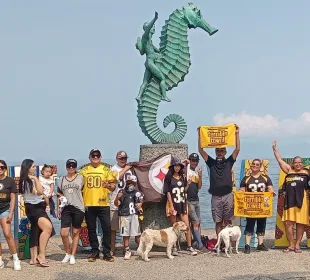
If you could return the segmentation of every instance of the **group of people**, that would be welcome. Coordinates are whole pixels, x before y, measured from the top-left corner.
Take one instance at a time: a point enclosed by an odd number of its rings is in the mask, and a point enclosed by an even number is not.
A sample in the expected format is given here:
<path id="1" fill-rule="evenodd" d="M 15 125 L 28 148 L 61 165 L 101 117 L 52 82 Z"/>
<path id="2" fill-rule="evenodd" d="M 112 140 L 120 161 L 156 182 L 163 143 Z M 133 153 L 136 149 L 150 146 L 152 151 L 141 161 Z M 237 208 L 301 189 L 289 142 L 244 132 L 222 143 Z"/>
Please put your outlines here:
<path id="1" fill-rule="evenodd" d="M 49 240 L 55 233 L 52 223 L 47 212 L 47 208 L 53 216 L 58 216 L 61 221 L 61 236 L 66 254 L 61 262 L 76 264 L 75 255 L 77 250 L 81 225 L 85 218 L 91 250 L 88 261 L 93 262 L 99 258 L 100 248 L 97 235 L 97 219 L 99 219 L 102 232 L 102 244 L 103 261 L 114 262 L 116 233 L 123 237 L 124 249 L 124 259 L 128 260 L 131 256 L 129 237 L 135 237 L 135 242 L 139 245 L 141 232 L 139 216 L 143 211 L 143 194 L 137 188 L 137 179 L 132 170 L 132 166 L 127 163 L 128 157 L 126 151 L 119 151 L 116 155 L 116 164 L 111 167 L 102 163 L 101 152 L 97 149 L 92 149 L 89 154 L 90 163 L 77 170 L 78 164 L 75 159 L 68 159 L 66 163 L 67 175 L 60 177 L 57 188 L 51 178 L 52 172 L 51 166 L 44 165 L 40 178 L 35 176 L 36 166 L 32 159 L 22 161 L 18 189 L 13 178 L 7 176 L 7 163 L 0 159 L 0 224 L 13 257 L 14 270 L 21 270 L 21 265 L 11 230 L 17 191 L 23 195 L 26 214 L 31 224 L 30 241 L 31 265 L 50 266 L 46 257 L 46 248 Z M 188 159 L 173 159 L 164 180 L 163 192 L 167 197 L 166 214 L 172 226 L 177 220 L 182 220 L 191 230 L 186 232 L 187 251 L 194 256 L 199 251 L 203 253 L 208 251 L 201 240 L 199 191 L 202 187 L 202 170 L 198 165 L 200 159 L 198 153 L 191 153 Z M 272 147 L 280 167 L 286 175 L 281 194 L 284 200 L 284 211 L 282 219 L 285 223 L 286 235 L 290 245 L 283 251 L 301 253 L 300 244 L 304 231 L 304 226 L 309 224 L 309 201 L 308 192 L 309 172 L 304 167 L 300 157 L 295 157 L 292 165 L 285 163 L 281 157 L 274 142 Z M 198 150 L 209 169 L 211 204 L 211 211 L 217 235 L 226 226 L 231 225 L 234 214 L 234 206 L 232 169 L 240 150 L 239 126 L 236 126 L 235 138 L 236 142 L 235 148 L 231 155 L 226 158 L 226 148 L 215 148 L 216 158 L 212 158 L 200 145 L 200 134 L 198 128 Z M 271 179 L 260 171 L 262 163 L 258 158 L 251 163 L 251 174 L 244 177 L 241 181 L 239 190 L 249 192 L 271 192 L 275 195 Z M 268 250 L 263 243 L 266 226 L 266 218 L 247 218 L 245 233 L 245 253 L 250 254 L 250 241 L 255 229 L 258 236 L 257 250 L 262 251 Z M 57 193 L 58 200 L 57 208 L 52 199 L 53 193 Z M 293 229 L 295 222 L 297 227 L 296 242 L 294 238 Z M 0 268 L 4 267 L 0 245 Z M 174 246 L 172 254 L 178 256 L 178 250 Z M 69 239 L 70 229 L 72 229 L 72 245 Z"/>

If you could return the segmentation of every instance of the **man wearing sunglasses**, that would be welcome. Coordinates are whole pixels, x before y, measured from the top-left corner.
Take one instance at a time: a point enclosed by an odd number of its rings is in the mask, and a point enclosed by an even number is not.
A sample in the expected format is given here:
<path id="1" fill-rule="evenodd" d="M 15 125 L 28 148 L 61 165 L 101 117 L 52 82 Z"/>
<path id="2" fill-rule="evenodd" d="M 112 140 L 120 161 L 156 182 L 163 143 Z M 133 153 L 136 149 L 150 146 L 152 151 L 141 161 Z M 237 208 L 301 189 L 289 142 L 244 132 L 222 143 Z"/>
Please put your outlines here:
<path id="1" fill-rule="evenodd" d="M 213 219 L 216 224 L 216 233 L 218 234 L 222 230 L 223 222 L 225 226 L 231 224 L 234 212 L 233 203 L 233 196 L 232 192 L 233 188 L 232 173 L 232 168 L 236 160 L 240 150 L 239 128 L 236 124 L 235 141 L 235 148 L 232 154 L 227 158 L 225 157 L 227 153 L 226 148 L 215 148 L 216 159 L 213 158 L 204 151 L 200 144 L 200 128 L 198 128 L 198 146 L 199 152 L 209 168 L 210 185 L 209 192 L 212 196 L 211 203 L 212 215 Z"/>
<path id="2" fill-rule="evenodd" d="M 88 230 L 88 235 L 92 252 L 88 260 L 90 262 L 94 262 L 99 256 L 99 245 L 96 228 L 97 226 L 97 217 L 98 217 L 101 225 L 103 237 L 102 238 L 102 242 L 103 260 L 110 262 L 114 262 L 114 258 L 111 255 L 111 233 L 110 210 L 110 192 L 114 191 L 115 187 L 115 182 L 110 180 L 113 177 L 111 169 L 107 166 L 101 163 L 102 158 L 101 153 L 98 149 L 92 149 L 89 154 L 90 163 L 78 172 L 84 177 L 84 183 L 83 196 L 85 207 L 85 217 Z"/>

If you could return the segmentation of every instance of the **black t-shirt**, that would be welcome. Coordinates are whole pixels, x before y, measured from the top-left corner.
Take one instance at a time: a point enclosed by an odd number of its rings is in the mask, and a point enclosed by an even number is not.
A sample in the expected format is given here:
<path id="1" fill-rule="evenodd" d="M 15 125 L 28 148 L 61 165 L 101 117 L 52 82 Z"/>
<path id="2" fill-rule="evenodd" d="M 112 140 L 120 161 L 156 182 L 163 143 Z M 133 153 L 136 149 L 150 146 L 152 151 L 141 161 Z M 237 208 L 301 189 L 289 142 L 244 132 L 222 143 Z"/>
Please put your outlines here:
<path id="1" fill-rule="evenodd" d="M 310 183 L 308 174 L 303 173 L 292 173 L 286 175 L 282 188 L 286 193 L 284 201 L 284 209 L 286 210 L 292 207 L 296 207 L 301 208 L 303 203 L 303 199 L 305 194 L 305 189 L 306 191 L 309 187 L 309 183 Z"/>
<path id="2" fill-rule="evenodd" d="M 258 177 L 254 177 L 250 175 L 249 176 L 245 176 L 242 180 L 240 184 L 240 188 L 245 188 L 245 191 L 248 192 L 264 192 L 268 191 L 267 187 L 270 186 L 272 186 L 272 182 L 269 176 L 265 175 L 259 175 Z"/>
<path id="3" fill-rule="evenodd" d="M 0 180 L 0 214 L 8 210 L 10 207 L 11 196 L 9 195 L 12 193 L 17 193 L 17 189 L 16 184 L 13 178 L 9 177 L 6 177 L 2 180 Z"/>
<path id="4" fill-rule="evenodd" d="M 186 202 L 185 183 L 185 182 L 181 177 L 178 181 L 176 178 L 172 177 L 169 185 L 166 181 L 164 187 L 165 193 L 169 192 L 170 193 L 174 208 L 177 212 L 177 214 L 185 214 L 187 213 Z"/>
<path id="5" fill-rule="evenodd" d="M 188 178 L 192 179 L 191 180 L 191 182 L 188 188 L 187 195 L 187 200 L 190 201 L 199 201 L 199 195 L 198 197 L 199 187 L 198 189 L 199 177 L 198 172 L 197 172 L 194 170 L 189 169 L 188 172 Z"/>
<path id="6" fill-rule="evenodd" d="M 216 160 L 209 156 L 208 157 L 208 161 L 207 159 L 206 163 L 210 170 L 210 184 L 209 193 L 216 196 L 223 196 L 228 194 L 232 192 L 233 183 L 232 180 L 232 168 L 235 162 L 232 155 L 226 159 L 220 160 Z"/>
<path id="7" fill-rule="evenodd" d="M 125 188 L 119 191 L 123 193 L 123 194 L 119 199 L 120 203 L 121 203 L 118 207 L 118 212 L 119 216 L 129 216 L 135 214 L 136 214 L 137 216 L 138 212 L 135 205 L 136 203 L 140 202 L 141 192 L 135 190 L 132 192 L 127 192 L 127 188 Z"/>

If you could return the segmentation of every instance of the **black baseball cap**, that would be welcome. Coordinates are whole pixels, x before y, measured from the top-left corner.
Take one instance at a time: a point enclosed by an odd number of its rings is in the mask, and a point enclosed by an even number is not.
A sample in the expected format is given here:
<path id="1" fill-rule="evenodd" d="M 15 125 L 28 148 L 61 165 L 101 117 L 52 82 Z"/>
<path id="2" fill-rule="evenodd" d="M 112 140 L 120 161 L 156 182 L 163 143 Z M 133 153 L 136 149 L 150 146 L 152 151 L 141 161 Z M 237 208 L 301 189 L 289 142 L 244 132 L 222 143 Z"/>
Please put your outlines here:
<path id="1" fill-rule="evenodd" d="M 74 159 L 68 159 L 66 162 L 66 166 L 67 168 L 72 166 L 74 168 L 78 167 L 77 166 L 77 161 Z"/>
<path id="2" fill-rule="evenodd" d="M 189 160 L 199 160 L 199 155 L 197 153 L 193 153 L 189 155 Z"/>
<path id="3" fill-rule="evenodd" d="M 180 165 L 182 169 L 183 167 L 184 169 L 184 165 L 180 160 L 176 158 L 172 158 L 170 165 L 170 167 L 177 165 Z"/>
<path id="4" fill-rule="evenodd" d="M 99 149 L 92 149 L 89 154 L 90 155 L 95 154 L 95 153 L 99 155 L 100 157 L 101 155 L 101 153 Z"/>

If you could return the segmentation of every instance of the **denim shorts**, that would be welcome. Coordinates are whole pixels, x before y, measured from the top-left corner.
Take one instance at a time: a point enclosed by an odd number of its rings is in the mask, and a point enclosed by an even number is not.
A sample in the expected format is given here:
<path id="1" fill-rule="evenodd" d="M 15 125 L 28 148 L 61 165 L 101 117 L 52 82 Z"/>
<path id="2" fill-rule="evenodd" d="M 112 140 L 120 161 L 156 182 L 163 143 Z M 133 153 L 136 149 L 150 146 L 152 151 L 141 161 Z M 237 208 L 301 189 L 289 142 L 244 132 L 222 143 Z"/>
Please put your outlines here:
<path id="1" fill-rule="evenodd" d="M 8 210 L 4 211 L 4 212 L 0 214 L 0 219 L 2 219 L 8 217 L 9 215 L 10 210 Z"/>

